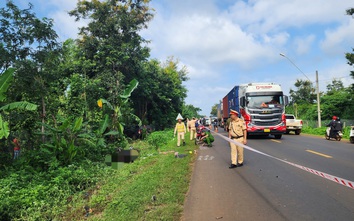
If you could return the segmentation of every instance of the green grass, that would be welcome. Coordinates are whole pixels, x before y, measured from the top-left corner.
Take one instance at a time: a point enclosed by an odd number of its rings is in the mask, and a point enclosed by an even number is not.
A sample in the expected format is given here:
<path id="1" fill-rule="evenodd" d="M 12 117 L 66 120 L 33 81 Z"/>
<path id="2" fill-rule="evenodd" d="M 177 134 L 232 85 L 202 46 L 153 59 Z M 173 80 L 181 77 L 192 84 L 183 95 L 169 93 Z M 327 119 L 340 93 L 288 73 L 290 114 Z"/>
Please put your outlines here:
<path id="1" fill-rule="evenodd" d="M 189 187 L 192 163 L 195 158 L 195 154 L 189 154 L 189 151 L 196 149 L 193 141 L 186 140 L 187 146 L 176 148 L 176 139 L 173 140 L 172 131 L 165 131 L 166 135 L 170 138 L 160 146 L 155 142 L 151 145 L 146 142 L 136 142 L 133 146 L 141 150 L 139 158 L 134 163 L 126 164 L 121 170 L 115 170 L 108 176 L 103 178 L 95 188 L 88 190 L 89 196 L 85 199 L 81 196 L 76 196 L 74 201 L 68 207 L 67 211 L 59 220 L 123 220 L 127 221 L 132 220 L 180 220 L 183 209 L 184 199 Z M 174 158 L 174 151 L 188 155 L 183 158 Z M 86 219 L 85 214 L 84 206 L 89 206 L 92 211 Z M 156 200 L 152 200 L 152 196 L 156 196 Z M 190 136 L 187 132 L 186 138 Z"/>
<path id="2" fill-rule="evenodd" d="M 326 127 L 317 128 L 307 127 L 303 127 L 302 129 L 302 133 L 307 134 L 323 136 L 325 135 Z M 343 130 L 343 138 L 345 139 L 349 139 L 350 131 L 350 127 L 345 127 Z"/>

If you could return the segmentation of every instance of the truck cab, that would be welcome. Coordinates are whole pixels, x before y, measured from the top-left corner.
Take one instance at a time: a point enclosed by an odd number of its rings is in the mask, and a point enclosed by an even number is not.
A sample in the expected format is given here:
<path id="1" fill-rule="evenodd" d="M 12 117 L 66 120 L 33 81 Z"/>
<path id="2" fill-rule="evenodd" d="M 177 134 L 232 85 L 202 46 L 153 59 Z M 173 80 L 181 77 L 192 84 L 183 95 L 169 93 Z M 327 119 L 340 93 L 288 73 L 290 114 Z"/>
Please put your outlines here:
<path id="1" fill-rule="evenodd" d="M 240 112 L 242 116 L 246 123 L 247 131 L 249 135 L 274 135 L 276 139 L 281 139 L 282 135 L 286 132 L 286 128 L 285 107 L 288 103 L 288 97 L 283 95 L 283 92 L 279 84 L 269 83 L 249 83 L 251 84 L 240 85 L 239 93 L 240 101 Z"/>

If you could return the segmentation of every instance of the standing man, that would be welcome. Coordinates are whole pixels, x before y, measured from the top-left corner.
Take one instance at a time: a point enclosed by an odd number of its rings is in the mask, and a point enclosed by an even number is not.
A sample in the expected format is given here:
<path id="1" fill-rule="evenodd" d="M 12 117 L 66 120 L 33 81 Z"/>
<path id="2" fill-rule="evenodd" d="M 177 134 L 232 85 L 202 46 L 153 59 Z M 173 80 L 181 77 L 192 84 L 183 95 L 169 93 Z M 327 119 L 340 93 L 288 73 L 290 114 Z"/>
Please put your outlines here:
<path id="1" fill-rule="evenodd" d="M 226 121 L 226 126 L 225 127 L 227 132 L 229 132 L 229 130 L 230 124 L 232 120 L 231 118 L 231 114 L 230 112 L 229 117 Z"/>
<path id="2" fill-rule="evenodd" d="M 14 149 L 14 159 L 18 159 L 20 155 L 20 147 L 19 142 L 17 138 L 15 138 L 13 139 Z"/>
<path id="3" fill-rule="evenodd" d="M 183 119 L 181 115 L 179 114 L 177 118 L 178 122 L 176 124 L 174 132 L 174 135 L 175 137 L 177 132 L 177 147 L 181 146 L 180 145 L 180 142 L 182 138 L 183 144 L 185 147 L 185 140 L 184 136 L 186 132 L 186 127 L 184 123 L 182 122 L 182 118 Z"/>
<path id="4" fill-rule="evenodd" d="M 192 140 L 196 138 L 196 120 L 194 116 L 192 119 L 192 120 L 189 121 L 187 127 L 188 125 L 188 129 L 190 132 L 190 140 Z"/>
<path id="5" fill-rule="evenodd" d="M 238 115 L 239 113 L 236 111 L 231 109 L 230 111 L 231 121 L 229 127 L 229 138 L 240 143 L 243 143 L 245 146 L 247 143 L 247 134 L 246 125 L 243 119 L 239 118 Z M 231 153 L 231 162 L 230 169 L 243 166 L 244 157 L 243 154 L 243 147 L 240 146 L 233 143 L 230 143 Z"/>

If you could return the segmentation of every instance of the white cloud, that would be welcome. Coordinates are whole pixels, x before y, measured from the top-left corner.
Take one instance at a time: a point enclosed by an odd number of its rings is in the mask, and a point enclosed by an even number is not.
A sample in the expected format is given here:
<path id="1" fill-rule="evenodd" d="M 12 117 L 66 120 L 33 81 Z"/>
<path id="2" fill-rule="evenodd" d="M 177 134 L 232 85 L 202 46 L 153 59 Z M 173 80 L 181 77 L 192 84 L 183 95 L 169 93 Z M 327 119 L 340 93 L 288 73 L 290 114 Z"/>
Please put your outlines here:
<path id="1" fill-rule="evenodd" d="M 81 20 L 77 22 L 76 23 L 74 17 L 69 17 L 65 11 L 59 11 L 52 15 L 52 17 L 54 20 L 54 27 L 59 35 L 60 41 L 64 41 L 69 38 L 73 38 L 73 39 L 77 38 L 79 30 L 79 27 L 87 26 L 87 22 Z"/>
<path id="2" fill-rule="evenodd" d="M 204 114 L 208 114 L 210 107 L 225 95 L 235 84 L 259 81 L 268 81 L 283 84 L 286 95 L 298 78 L 303 78 L 302 74 L 288 65 L 283 66 L 287 69 L 273 72 L 281 58 L 278 53 L 283 52 L 293 54 L 292 59 L 304 65 L 300 67 L 306 70 L 321 66 L 322 63 L 331 64 L 316 48 L 318 43 L 316 39 L 322 39 L 326 29 L 342 24 L 348 19 L 344 11 L 353 4 L 348 0 L 342 1 L 298 0 L 290 1 L 262 0 L 238 1 L 228 8 L 221 8 L 209 0 L 202 4 L 200 0 L 179 0 L 153 4 L 157 11 L 155 17 L 148 30 L 142 32 L 145 37 L 151 40 L 152 56 L 162 58 L 173 55 L 180 59 L 189 69 L 191 79 L 186 85 L 189 90 L 187 102 L 202 108 Z M 200 91 L 201 85 L 204 89 L 202 98 Z M 315 66 L 307 68 L 306 64 Z M 333 64 L 333 67 L 338 67 L 338 64 Z M 307 58 L 307 62 L 300 61 Z M 292 70 L 290 76 L 288 69 Z M 314 75 L 309 78 L 314 79 Z"/>
<path id="3" fill-rule="evenodd" d="M 290 27 L 300 27 L 315 24 L 324 24 L 332 22 L 340 22 L 344 19 L 345 10 L 353 6 L 351 0 L 343 0 L 339 1 L 333 0 L 329 1 L 315 0 L 310 1 L 306 0 L 280 1 L 278 0 L 254 0 L 246 2 L 238 1 L 228 10 L 228 14 L 236 21 L 243 26 L 247 27 L 249 31 L 256 33 L 270 32 L 279 30 Z"/>
<path id="4" fill-rule="evenodd" d="M 343 58 L 345 52 L 350 50 L 354 45 L 354 20 L 345 14 L 345 10 L 354 6 L 351 0 L 315 0 L 311 1 L 305 0 L 251 0 L 245 1 L 217 0 L 166 0 L 164 1 L 152 1 L 151 6 L 156 9 L 155 16 L 149 25 L 149 29 L 140 32 L 147 39 L 152 41 L 149 45 L 152 56 L 164 62 L 169 55 L 179 59 L 180 63 L 188 68 L 190 80 L 186 84 L 188 91 L 187 102 L 202 108 L 204 114 L 208 114 L 212 105 L 222 98 L 235 84 L 259 81 L 269 81 L 282 84 L 286 95 L 298 77 L 303 79 L 303 75 L 289 64 L 284 65 L 285 61 L 279 56 L 280 52 L 287 53 L 303 71 L 311 70 L 312 74 L 309 79 L 314 79 L 314 69 L 318 68 L 320 72 L 320 81 L 325 76 L 329 78 L 348 75 L 350 68 Z M 74 19 L 67 15 L 67 11 L 74 9 L 77 1 L 71 0 L 34 0 L 35 7 L 47 13 L 46 17 L 55 18 L 55 28 L 63 41 L 68 37 L 76 37 L 78 26 L 84 26 L 86 22 L 74 23 Z"/>
<path id="5" fill-rule="evenodd" d="M 343 83 L 345 87 L 346 87 L 354 83 L 353 79 L 350 75 L 350 71 L 354 68 L 350 66 L 344 62 L 344 57 L 343 59 L 336 62 L 337 64 L 330 67 L 319 70 L 319 78 L 320 90 L 325 92 L 326 88 L 326 84 L 327 85 L 331 83 L 333 79 L 341 80 Z"/>
<path id="6" fill-rule="evenodd" d="M 302 55 L 308 52 L 311 48 L 312 44 L 316 38 L 315 35 L 312 34 L 306 37 L 299 37 L 295 38 L 294 43 L 296 48 L 296 52 L 300 55 Z"/>
<path id="7" fill-rule="evenodd" d="M 152 22 L 148 31 L 144 32 L 148 38 L 153 38 L 152 49 L 157 56 L 166 56 L 173 54 L 193 64 L 197 63 L 201 64 L 202 62 L 211 63 L 236 63 L 246 68 L 258 60 L 265 57 L 272 57 L 273 52 L 278 50 L 279 47 L 285 45 L 290 36 L 285 32 L 277 33 L 273 35 L 266 34 L 262 36 L 262 41 L 258 41 L 258 38 L 251 33 L 244 32 L 240 26 L 223 17 L 209 17 L 201 15 L 193 15 L 169 19 L 156 15 L 155 19 L 156 23 Z"/>
<path id="8" fill-rule="evenodd" d="M 336 54 L 340 53 L 344 51 L 350 51 L 350 48 L 344 48 L 349 45 L 353 46 L 354 44 L 354 19 L 348 16 L 348 20 L 340 26 L 339 26 L 334 29 L 330 29 L 325 32 L 325 39 L 320 43 L 322 50 L 323 50 L 328 53 L 336 53 Z"/>

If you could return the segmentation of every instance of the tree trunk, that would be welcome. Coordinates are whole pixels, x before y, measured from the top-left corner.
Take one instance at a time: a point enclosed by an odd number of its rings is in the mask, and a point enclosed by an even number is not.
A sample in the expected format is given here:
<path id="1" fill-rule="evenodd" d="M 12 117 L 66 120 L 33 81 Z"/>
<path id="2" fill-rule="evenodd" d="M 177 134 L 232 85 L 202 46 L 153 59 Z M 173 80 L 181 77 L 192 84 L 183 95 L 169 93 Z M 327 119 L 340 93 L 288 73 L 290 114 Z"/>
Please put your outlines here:
<path id="1" fill-rule="evenodd" d="M 44 126 L 46 114 L 45 101 L 43 95 L 42 97 L 42 117 L 41 115 L 42 119 L 42 125 L 41 129 L 42 135 L 42 142 L 45 143 L 45 134 L 44 136 L 45 130 Z"/>

